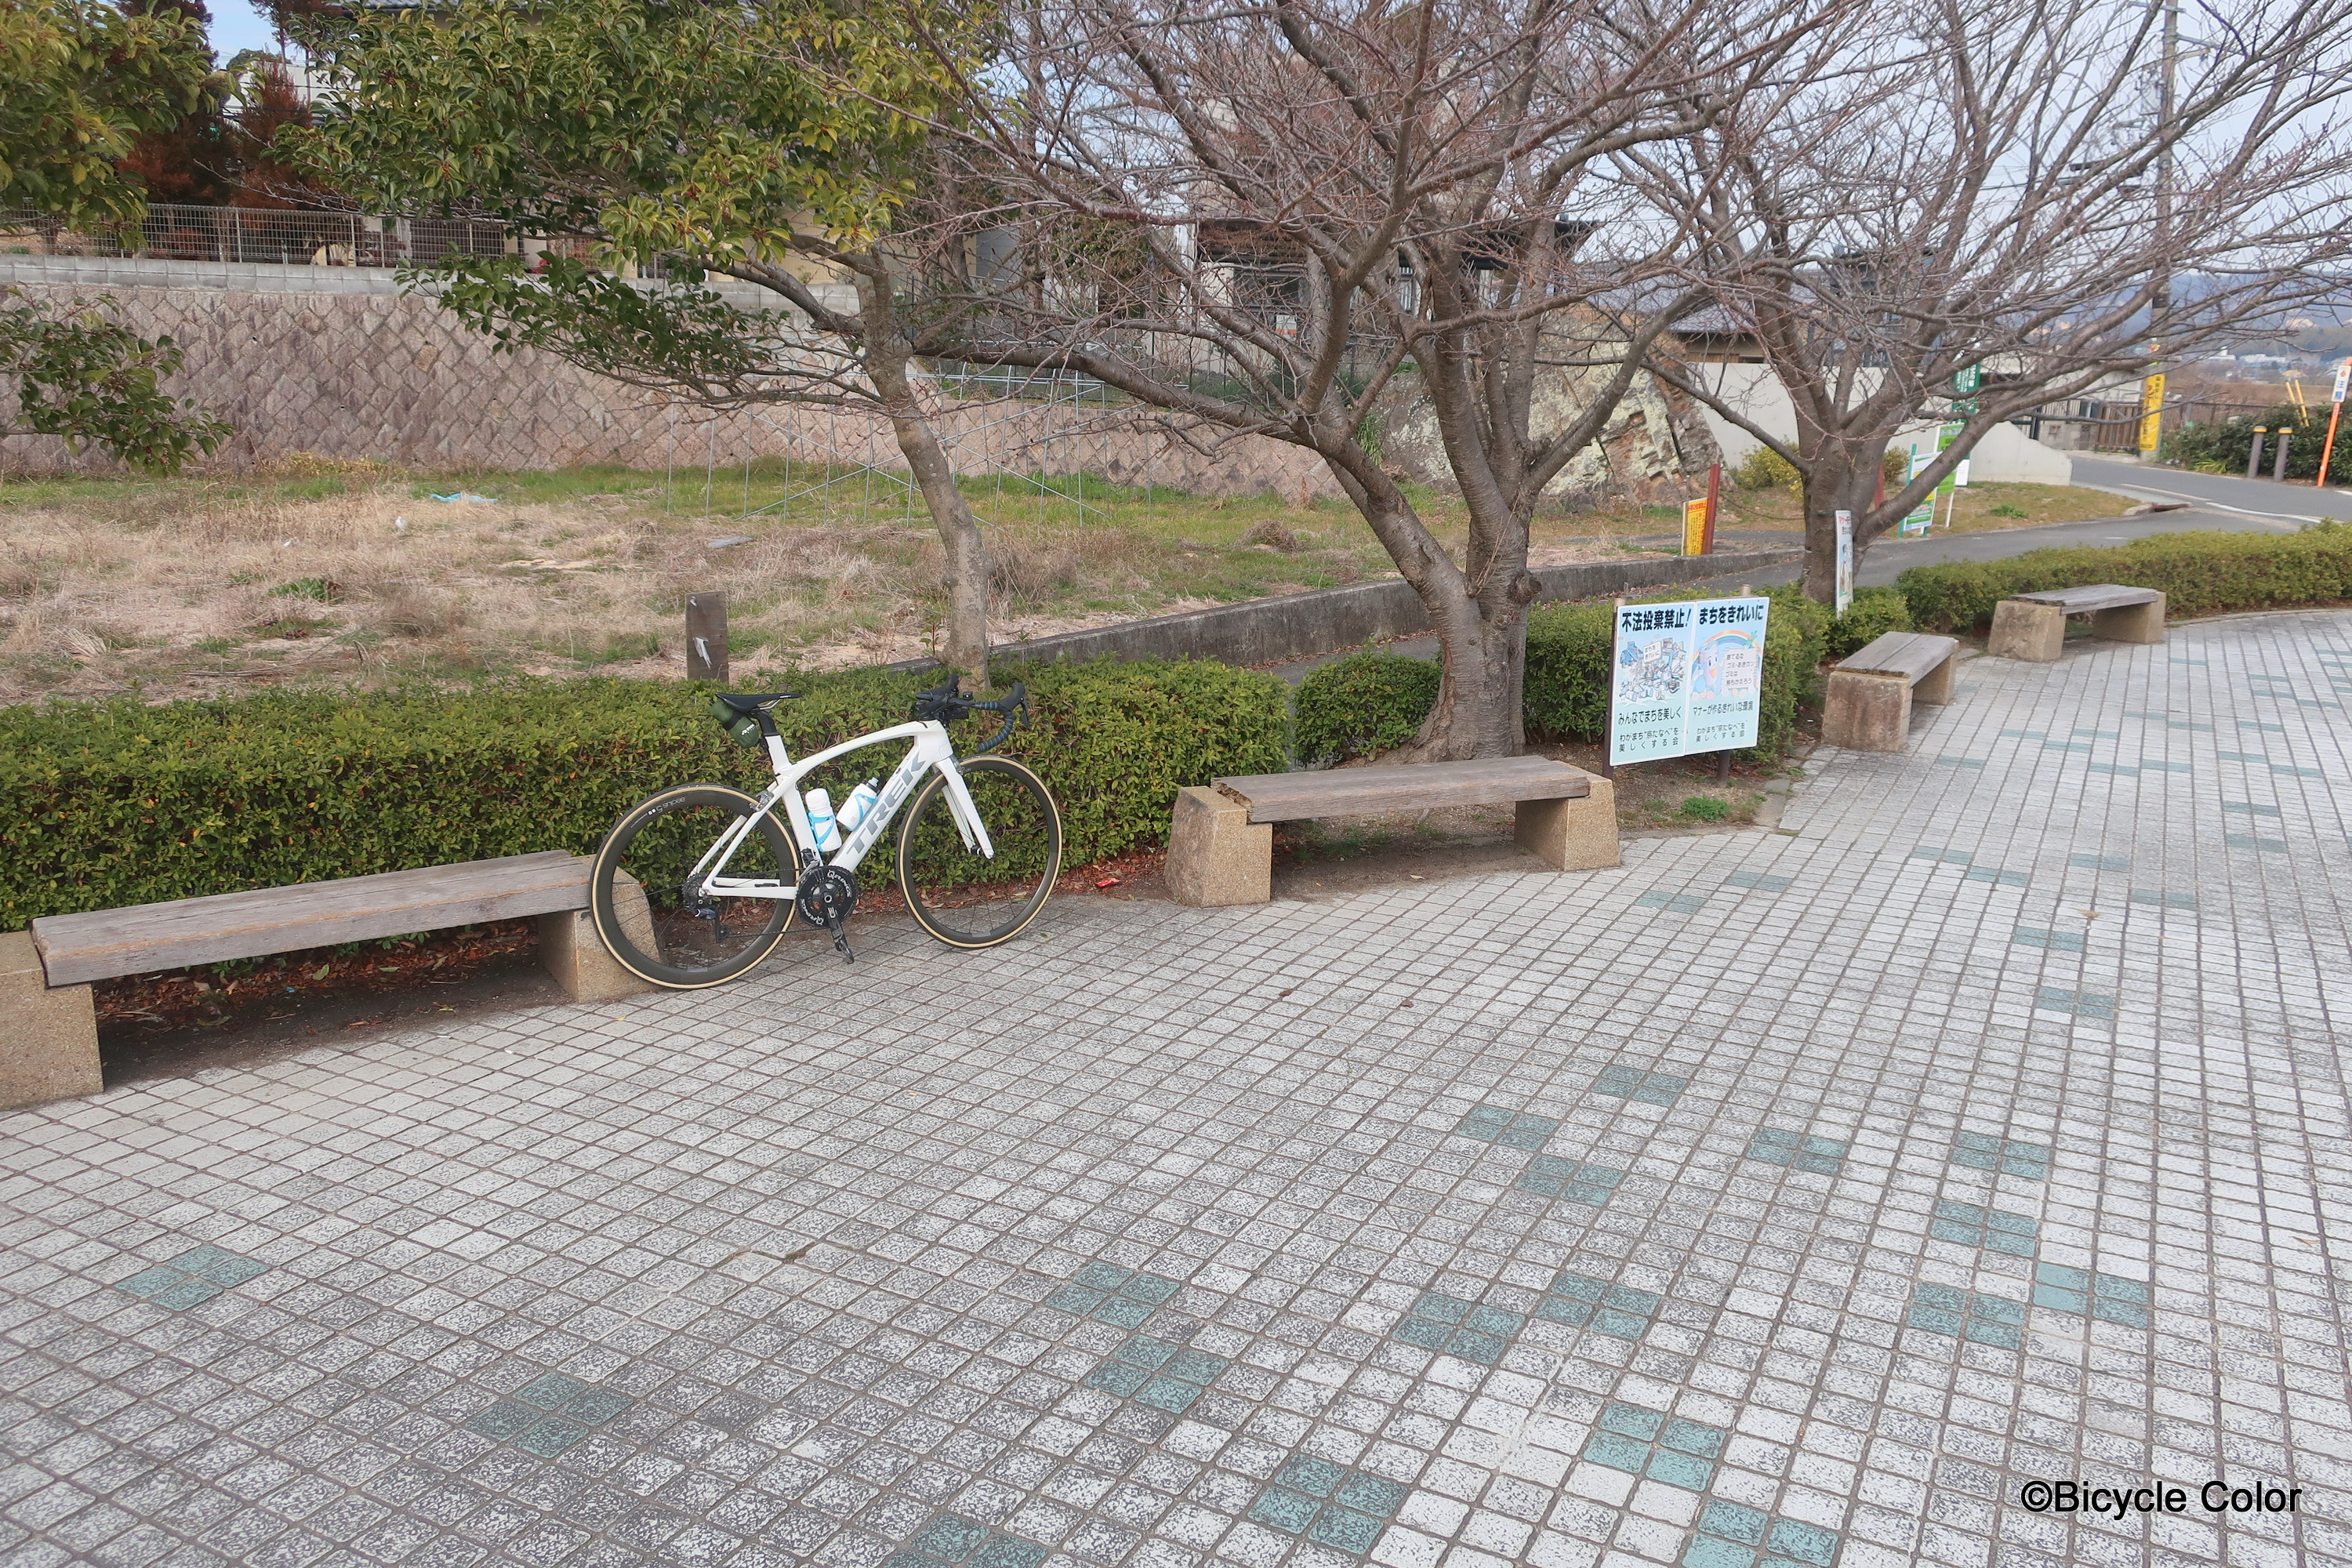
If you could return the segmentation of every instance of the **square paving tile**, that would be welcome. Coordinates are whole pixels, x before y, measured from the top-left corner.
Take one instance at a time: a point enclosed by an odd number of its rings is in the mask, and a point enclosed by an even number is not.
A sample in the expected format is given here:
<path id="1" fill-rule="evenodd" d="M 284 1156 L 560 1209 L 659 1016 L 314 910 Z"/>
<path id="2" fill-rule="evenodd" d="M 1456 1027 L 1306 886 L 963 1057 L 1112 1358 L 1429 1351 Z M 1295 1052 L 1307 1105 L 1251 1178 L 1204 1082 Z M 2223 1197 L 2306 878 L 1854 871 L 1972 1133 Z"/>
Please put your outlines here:
<path id="1" fill-rule="evenodd" d="M 1746 1151 L 1746 1157 L 1817 1174 L 1837 1175 L 1850 1149 L 1847 1142 L 1788 1129 L 1767 1127 L 1758 1130 Z"/>
<path id="2" fill-rule="evenodd" d="M 1951 1200 L 1937 1200 L 1928 1233 L 1933 1237 L 2014 1256 L 2032 1258 L 2037 1250 L 2039 1226 L 2034 1218 Z"/>
<path id="3" fill-rule="evenodd" d="M 1951 1160 L 1956 1164 L 2037 1180 L 2047 1179 L 2052 1152 L 2047 1146 L 1961 1131 L 1954 1136 Z"/>
<path id="4" fill-rule="evenodd" d="M 1454 1130 L 1454 1134 L 1526 1150 L 1540 1150 L 1560 1125 L 1557 1120 L 1522 1112 L 1514 1112 L 1506 1108 L 1482 1104 L 1475 1106 Z"/>
<path id="5" fill-rule="evenodd" d="M 1920 1281 L 1916 1284 L 1903 1321 L 1908 1328 L 2013 1351 L 2021 1349 L 2025 1308 L 2019 1303 L 1937 1283 Z"/>
<path id="6" fill-rule="evenodd" d="M 1604 1068 L 1591 1087 L 1595 1093 L 1652 1105 L 1672 1107 L 1688 1086 L 1687 1078 L 1654 1071 L 1646 1071 L 1613 1065 Z"/>
<path id="7" fill-rule="evenodd" d="M 1622 1170 L 1552 1156 L 1538 1155 L 1513 1185 L 1521 1190 L 1594 1207 L 1604 1206 L 1626 1174 Z"/>

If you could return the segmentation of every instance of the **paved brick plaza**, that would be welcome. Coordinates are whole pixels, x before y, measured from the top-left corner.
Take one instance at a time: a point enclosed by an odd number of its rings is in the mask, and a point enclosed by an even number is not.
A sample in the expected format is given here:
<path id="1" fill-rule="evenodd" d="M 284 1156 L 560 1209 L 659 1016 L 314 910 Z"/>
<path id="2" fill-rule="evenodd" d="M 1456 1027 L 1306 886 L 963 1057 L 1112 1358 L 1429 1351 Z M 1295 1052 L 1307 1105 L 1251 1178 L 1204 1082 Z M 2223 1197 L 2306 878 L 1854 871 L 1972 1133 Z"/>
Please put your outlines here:
<path id="1" fill-rule="evenodd" d="M 887 927 L 851 972 L 812 952 L 721 993 L 538 1012 L 0 1117 L 0 1554 L 7 1563 L 1188 1564 L 1675 1563 L 1693 1567 L 2352 1563 L 2352 1442 L 2340 1262 L 2352 1247 L 2347 802 L 2352 613 L 2209 622 L 2157 647 L 2080 646 L 2053 667 L 1975 660 L 1901 757 L 1821 752 L 1783 828 L 1636 842 L 1622 871 L 1468 878 L 1234 912 L 1070 900 L 1039 939 L 971 956 Z M 2183 1489 L 2177 1514 L 2032 1512 L 2032 1482 Z M 2294 1511 L 2209 1512 L 2198 1489 L 2301 1488 Z"/>

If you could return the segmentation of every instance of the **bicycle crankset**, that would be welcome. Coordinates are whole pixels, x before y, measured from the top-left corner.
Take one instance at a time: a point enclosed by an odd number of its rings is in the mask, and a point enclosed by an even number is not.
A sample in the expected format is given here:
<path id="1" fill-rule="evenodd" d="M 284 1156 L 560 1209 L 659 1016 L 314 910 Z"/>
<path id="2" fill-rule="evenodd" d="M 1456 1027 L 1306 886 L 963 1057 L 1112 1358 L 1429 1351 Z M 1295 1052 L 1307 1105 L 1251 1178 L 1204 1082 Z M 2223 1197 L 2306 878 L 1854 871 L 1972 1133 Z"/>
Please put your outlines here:
<path id="1" fill-rule="evenodd" d="M 838 867 L 814 866 L 805 871 L 798 886 L 795 900 L 801 918 L 808 923 L 829 930 L 835 946 L 847 963 L 855 961 L 845 936 L 845 922 L 857 900 L 858 890 L 854 874 Z"/>

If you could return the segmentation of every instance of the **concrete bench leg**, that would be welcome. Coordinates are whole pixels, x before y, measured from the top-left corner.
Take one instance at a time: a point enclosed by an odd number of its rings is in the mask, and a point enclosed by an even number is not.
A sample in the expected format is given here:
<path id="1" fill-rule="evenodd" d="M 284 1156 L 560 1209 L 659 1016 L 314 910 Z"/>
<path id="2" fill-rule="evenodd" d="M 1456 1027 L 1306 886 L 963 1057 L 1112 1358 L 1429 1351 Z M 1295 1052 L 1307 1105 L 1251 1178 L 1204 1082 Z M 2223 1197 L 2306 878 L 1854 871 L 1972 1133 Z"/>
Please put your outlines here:
<path id="1" fill-rule="evenodd" d="M 1519 801 L 1515 807 L 1515 841 L 1559 870 L 1580 870 L 1614 867 L 1622 863 L 1612 781 L 1588 774 L 1591 793 L 1585 797 Z"/>
<path id="2" fill-rule="evenodd" d="M 539 956 L 543 968 L 574 1002 L 601 1003 L 656 989 L 620 965 L 605 948 L 588 909 L 547 913 L 539 917 Z M 615 904 L 625 930 L 642 948 L 652 948 L 654 941 L 650 913 L 641 887 L 624 874 L 616 878 Z"/>
<path id="3" fill-rule="evenodd" d="M 2006 599 L 1996 605 L 1988 647 L 1989 655 L 2030 662 L 2053 662 L 2059 658 L 2064 637 L 2065 613 L 2061 605 Z"/>
<path id="4" fill-rule="evenodd" d="M 2167 602 L 2160 594 L 2154 601 L 2147 605 L 2125 606 L 2093 613 L 2092 632 L 2098 637 L 2128 643 L 2160 644 L 2166 640 L 2165 620 Z"/>
<path id="5" fill-rule="evenodd" d="M 1956 670 L 1959 661 L 1956 652 L 1914 685 L 1912 695 L 1915 702 L 1931 705 L 1946 705 L 1951 701 Z"/>
<path id="6" fill-rule="evenodd" d="M 50 988 L 28 932 L 0 933 L 0 1110 L 22 1108 L 69 1097 L 97 1093 L 103 1088 L 91 986 L 83 984 Z"/>
<path id="7" fill-rule="evenodd" d="M 1166 876 L 1171 893 L 1179 903 L 1197 908 L 1267 902 L 1271 895 L 1271 825 L 1250 825 L 1247 807 L 1204 785 L 1182 788 L 1174 803 Z"/>
<path id="8" fill-rule="evenodd" d="M 1911 683 L 1899 677 L 1834 670 L 1830 678 L 1824 712 L 1823 739 L 1828 745 L 1847 749 L 1900 752 L 1906 743 L 1912 698 Z"/>

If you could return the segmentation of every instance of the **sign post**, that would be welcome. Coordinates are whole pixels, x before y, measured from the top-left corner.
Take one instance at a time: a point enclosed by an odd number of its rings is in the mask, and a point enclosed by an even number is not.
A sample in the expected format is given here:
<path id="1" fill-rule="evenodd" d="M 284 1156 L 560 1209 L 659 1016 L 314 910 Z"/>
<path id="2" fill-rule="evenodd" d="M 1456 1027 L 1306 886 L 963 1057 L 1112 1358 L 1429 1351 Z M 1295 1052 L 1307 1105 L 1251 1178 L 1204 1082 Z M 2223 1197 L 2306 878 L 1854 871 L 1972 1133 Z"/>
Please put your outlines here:
<path id="1" fill-rule="evenodd" d="M 2331 394 L 2333 405 L 2315 486 L 2324 488 L 2326 482 L 2329 463 L 2347 389 L 2352 387 L 2352 358 L 2348 358 L 2338 366 Z"/>
<path id="2" fill-rule="evenodd" d="M 1606 761 L 1611 771 L 1623 763 L 1754 746 L 1758 735 L 1763 651 L 1771 601 L 1765 596 L 1631 605 L 1615 606 Z"/>
<path id="3" fill-rule="evenodd" d="M 1851 607 L 1853 587 L 1853 513 L 1849 510 L 1839 510 L 1834 513 L 1836 545 L 1834 605 L 1835 614 L 1843 619 Z"/>
<path id="4" fill-rule="evenodd" d="M 2161 373 L 2152 373 L 2144 382 L 2143 409 L 2138 434 L 2138 447 L 2141 454 L 2152 457 L 2159 447 L 2162 406 L 2166 387 L 2166 376 Z"/>
<path id="5" fill-rule="evenodd" d="M 1719 486 L 1720 464 L 1710 465 L 1707 491 L 1704 499 L 1686 501 L 1684 510 L 1683 554 L 1686 556 L 1713 554 Z"/>

